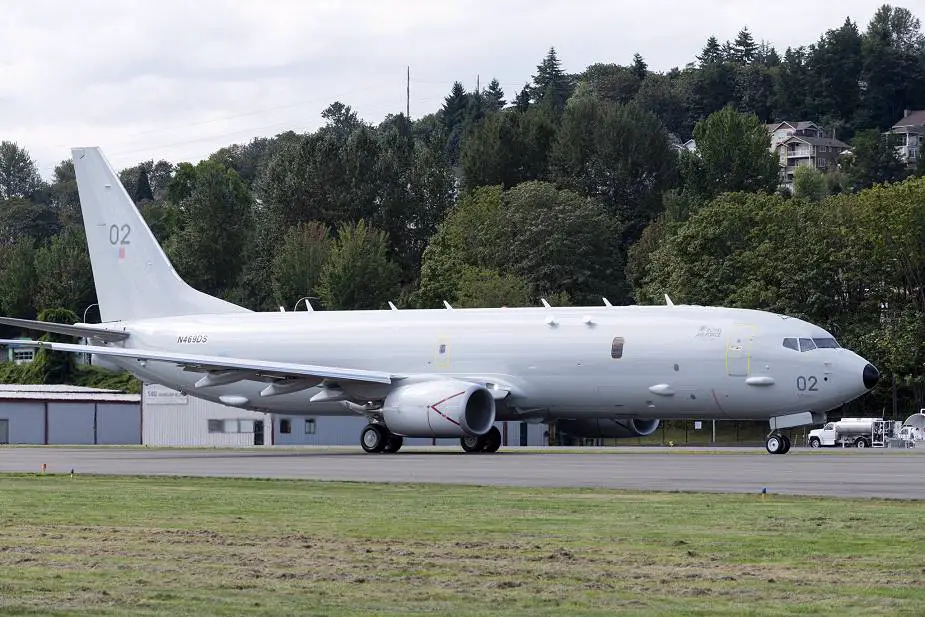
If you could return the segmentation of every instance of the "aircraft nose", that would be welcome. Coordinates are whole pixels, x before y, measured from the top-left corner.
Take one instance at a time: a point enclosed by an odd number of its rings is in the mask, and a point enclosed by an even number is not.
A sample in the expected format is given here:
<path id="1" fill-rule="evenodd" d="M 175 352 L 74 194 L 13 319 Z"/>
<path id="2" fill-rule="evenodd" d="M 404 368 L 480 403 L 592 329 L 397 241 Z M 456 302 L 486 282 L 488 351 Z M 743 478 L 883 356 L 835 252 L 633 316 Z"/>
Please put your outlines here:
<path id="1" fill-rule="evenodd" d="M 874 388 L 880 379 L 880 374 L 876 367 L 869 363 L 868 363 L 863 370 L 862 376 L 864 385 L 868 390 Z"/>

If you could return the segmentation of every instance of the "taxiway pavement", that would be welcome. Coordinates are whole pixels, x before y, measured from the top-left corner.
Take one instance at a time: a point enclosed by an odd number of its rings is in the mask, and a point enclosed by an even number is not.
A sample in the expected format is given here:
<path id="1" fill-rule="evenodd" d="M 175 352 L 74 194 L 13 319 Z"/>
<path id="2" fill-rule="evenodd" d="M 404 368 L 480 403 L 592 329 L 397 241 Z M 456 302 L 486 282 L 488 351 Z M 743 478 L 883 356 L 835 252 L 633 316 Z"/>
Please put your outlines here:
<path id="1" fill-rule="evenodd" d="M 925 499 L 925 459 L 921 452 L 881 450 L 794 451 L 787 455 L 772 456 L 759 449 L 725 449 L 684 451 L 656 448 L 620 448 L 574 452 L 504 450 L 494 455 L 470 455 L 450 448 L 414 449 L 391 455 L 368 455 L 355 448 L 261 448 L 230 450 L 97 447 L 29 447 L 1 446 L 0 451 L 0 472 L 39 472 L 43 463 L 49 473 L 108 474 L 279 478 L 345 481 L 447 483 L 503 486 L 590 487 L 643 490 L 759 493 L 764 488 L 768 493 L 827 496 Z"/>

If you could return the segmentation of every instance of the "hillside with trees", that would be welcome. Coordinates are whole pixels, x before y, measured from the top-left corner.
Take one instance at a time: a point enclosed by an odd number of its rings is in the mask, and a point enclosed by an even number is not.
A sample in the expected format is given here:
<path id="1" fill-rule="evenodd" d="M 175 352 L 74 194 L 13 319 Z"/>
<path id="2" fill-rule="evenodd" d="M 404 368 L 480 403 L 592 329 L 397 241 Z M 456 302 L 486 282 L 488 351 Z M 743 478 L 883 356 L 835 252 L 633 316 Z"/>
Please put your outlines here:
<path id="1" fill-rule="evenodd" d="M 832 329 L 843 343 L 877 362 L 885 373 L 884 392 L 895 386 L 900 400 L 925 400 L 925 179 L 925 156 L 910 166 L 901 161 L 888 130 L 909 109 L 925 109 L 925 41 L 919 19 L 906 9 L 884 4 L 864 27 L 846 18 L 804 46 L 779 50 L 744 27 L 731 42 L 706 34 L 702 50 L 686 66 L 659 73 L 648 68 L 641 49 L 624 65 L 604 58 L 578 73 L 566 73 L 557 49 L 551 48 L 518 92 L 504 92 L 497 79 L 476 92 L 452 82 L 441 108 L 417 119 L 392 114 L 375 124 L 360 118 L 347 102 L 334 102 L 321 112 L 325 125 L 311 133 L 288 132 L 222 148 L 200 162 L 144 161 L 121 171 L 120 178 L 182 276 L 199 289 L 257 310 L 291 309 L 306 295 L 317 309 L 385 308 L 389 299 L 404 307 L 529 305 L 543 297 L 560 304 L 657 302 L 668 292 L 676 302 L 759 308 L 803 317 Z M 33 319 L 46 308 L 65 308 L 81 316 L 95 300 L 72 163 L 63 160 L 48 179 L 41 178 L 25 145 L 2 141 L 0 148 L 0 314 Z M 798 170 L 791 189 L 780 188 L 780 166 L 765 124 L 781 121 L 811 121 L 852 147 L 835 168 Z M 695 153 L 681 146 L 693 138 Z"/>

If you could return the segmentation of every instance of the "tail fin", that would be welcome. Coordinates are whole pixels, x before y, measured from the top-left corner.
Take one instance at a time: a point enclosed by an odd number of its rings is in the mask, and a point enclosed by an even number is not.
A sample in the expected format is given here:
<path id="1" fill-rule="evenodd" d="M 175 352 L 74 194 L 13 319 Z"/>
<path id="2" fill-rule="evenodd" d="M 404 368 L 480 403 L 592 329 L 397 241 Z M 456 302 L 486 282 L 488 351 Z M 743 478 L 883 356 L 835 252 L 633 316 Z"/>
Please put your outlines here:
<path id="1" fill-rule="evenodd" d="M 247 312 L 247 309 L 197 291 L 185 283 L 175 271 L 110 165 L 99 148 L 73 148 L 72 152 L 83 218 L 102 321 L 114 321 L 196 314 Z"/>

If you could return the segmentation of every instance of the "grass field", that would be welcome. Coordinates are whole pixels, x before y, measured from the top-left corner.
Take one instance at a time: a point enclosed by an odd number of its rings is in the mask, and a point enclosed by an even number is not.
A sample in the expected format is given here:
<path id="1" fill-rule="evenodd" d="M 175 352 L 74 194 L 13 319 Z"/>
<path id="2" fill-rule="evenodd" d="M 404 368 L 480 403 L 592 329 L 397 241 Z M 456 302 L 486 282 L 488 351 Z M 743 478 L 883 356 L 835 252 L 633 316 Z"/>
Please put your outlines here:
<path id="1" fill-rule="evenodd" d="M 782 496 L 643 493 L 591 490 L 555 490 L 218 479 L 0 475 L 0 615 L 517 615 L 922 615 L 925 610 L 925 546 L 922 542 L 923 504 L 915 502 L 792 498 Z"/>

